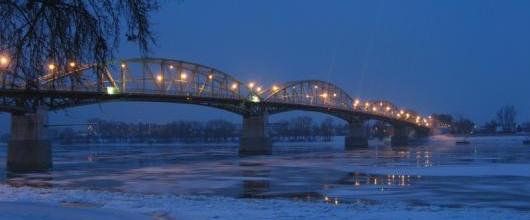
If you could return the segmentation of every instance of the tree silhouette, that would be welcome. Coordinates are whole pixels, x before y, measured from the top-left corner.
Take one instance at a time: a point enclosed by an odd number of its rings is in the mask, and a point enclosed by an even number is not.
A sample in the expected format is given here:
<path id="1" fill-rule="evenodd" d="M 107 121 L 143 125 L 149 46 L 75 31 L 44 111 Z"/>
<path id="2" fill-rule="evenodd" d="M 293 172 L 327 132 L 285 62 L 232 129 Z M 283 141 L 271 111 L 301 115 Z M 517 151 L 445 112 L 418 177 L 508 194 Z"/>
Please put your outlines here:
<path id="1" fill-rule="evenodd" d="M 66 70 L 70 62 L 97 64 L 97 67 L 103 67 L 111 60 L 121 38 L 125 37 L 129 41 L 135 42 L 143 55 L 147 54 L 149 45 L 154 42 L 150 28 L 149 13 L 158 8 L 158 0 L 29 0 L 25 1 L 15 0 L 1 0 L 0 5 L 0 53 L 10 57 L 9 68 L 13 75 L 9 83 L 14 87 L 16 80 L 26 82 L 26 86 L 32 88 L 32 79 L 44 73 L 48 63 L 54 63 L 56 70 Z M 121 36 L 121 29 L 124 25 L 126 29 L 125 34 Z M 99 73 L 103 68 L 96 68 Z"/>
<path id="2" fill-rule="evenodd" d="M 515 123 L 516 111 L 514 106 L 512 105 L 507 105 L 500 108 L 497 112 L 497 122 L 502 126 L 504 131 L 507 132 L 513 132 L 515 127 Z"/>

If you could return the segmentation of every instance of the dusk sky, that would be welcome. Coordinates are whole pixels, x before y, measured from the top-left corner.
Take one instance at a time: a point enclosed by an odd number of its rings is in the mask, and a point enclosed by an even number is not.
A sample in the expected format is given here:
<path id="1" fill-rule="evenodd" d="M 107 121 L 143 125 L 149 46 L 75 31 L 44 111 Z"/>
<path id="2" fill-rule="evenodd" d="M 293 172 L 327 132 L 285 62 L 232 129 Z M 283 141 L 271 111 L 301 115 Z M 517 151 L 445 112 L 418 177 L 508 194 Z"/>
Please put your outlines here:
<path id="1" fill-rule="evenodd" d="M 353 96 L 363 99 L 387 99 L 400 106 L 416 110 L 425 115 L 432 113 L 448 113 L 468 117 L 480 124 L 495 117 L 495 113 L 501 105 L 512 104 L 517 108 L 517 121 L 530 121 L 530 1 L 459 0 L 429 1 L 425 0 L 393 1 L 220 1 L 187 0 L 174 2 L 163 2 L 161 10 L 152 14 L 157 43 L 152 49 L 151 56 L 186 60 L 217 68 L 243 81 L 256 81 L 265 85 L 293 80 L 318 79 L 329 81 L 341 87 Z M 113 103 L 81 107 L 50 115 L 50 124 L 61 123 L 83 123 L 86 119 L 97 117 L 105 119 L 125 121 L 162 122 L 184 119 L 202 120 L 224 118 L 240 123 L 239 116 L 219 110 L 196 106 L 158 103 Z M 137 48 L 124 41 L 116 57 L 138 57 Z M 6 133 L 9 120 L 9 114 L 0 114 L 0 133 Z"/>

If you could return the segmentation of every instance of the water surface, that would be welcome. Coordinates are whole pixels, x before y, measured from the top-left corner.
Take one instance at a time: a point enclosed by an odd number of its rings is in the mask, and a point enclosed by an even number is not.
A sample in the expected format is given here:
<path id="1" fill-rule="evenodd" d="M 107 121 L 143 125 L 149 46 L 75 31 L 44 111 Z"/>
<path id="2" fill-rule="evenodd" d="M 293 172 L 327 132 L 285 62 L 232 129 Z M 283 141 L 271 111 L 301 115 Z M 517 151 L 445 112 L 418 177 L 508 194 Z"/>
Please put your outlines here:
<path id="1" fill-rule="evenodd" d="M 72 189 L 87 189 L 104 191 L 155 194 L 220 196 L 239 198 L 258 198 L 262 199 L 279 198 L 336 204 L 348 203 L 369 205 L 390 204 L 400 204 L 408 207 L 481 208 L 499 208 L 525 212 L 530 211 L 530 146 L 523 145 L 520 138 L 506 137 L 472 138 L 470 145 L 455 145 L 454 138 L 436 137 L 427 142 L 407 147 L 391 147 L 378 142 L 366 149 L 344 151 L 341 138 L 329 143 L 275 143 L 273 155 L 239 157 L 237 144 L 220 146 L 212 145 L 128 145 L 104 144 L 97 146 L 53 146 L 54 170 L 46 173 L 10 174 L 5 173 L 5 146 L 0 146 L 0 183 L 14 186 L 25 186 Z"/>

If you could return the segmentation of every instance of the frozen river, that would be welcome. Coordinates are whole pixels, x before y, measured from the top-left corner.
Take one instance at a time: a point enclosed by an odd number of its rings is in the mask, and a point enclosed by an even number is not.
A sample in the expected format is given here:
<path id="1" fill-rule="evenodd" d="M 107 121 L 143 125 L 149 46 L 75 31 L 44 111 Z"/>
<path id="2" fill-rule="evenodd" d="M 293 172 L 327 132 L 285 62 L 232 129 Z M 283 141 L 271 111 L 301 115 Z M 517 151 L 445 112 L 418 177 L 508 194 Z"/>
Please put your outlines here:
<path id="1" fill-rule="evenodd" d="M 265 219 L 289 219 L 330 217 L 349 219 L 355 216 L 363 218 L 416 219 L 430 218 L 493 219 L 530 219 L 530 146 L 522 145 L 522 137 L 494 137 L 470 138 L 471 145 L 455 145 L 455 139 L 439 136 L 415 146 L 397 148 L 387 146 L 382 143 L 374 143 L 367 149 L 345 151 L 341 137 L 331 143 L 276 143 L 272 156 L 257 156 L 239 157 L 236 145 L 217 146 L 213 145 L 142 145 L 54 146 L 54 170 L 46 173 L 15 175 L 5 173 L 5 146 L 0 147 L 0 203 L 0 207 L 33 203 L 63 207 L 118 210 L 163 219 L 247 219 L 256 214 Z M 3 217 L 14 217 L 7 214 Z"/>

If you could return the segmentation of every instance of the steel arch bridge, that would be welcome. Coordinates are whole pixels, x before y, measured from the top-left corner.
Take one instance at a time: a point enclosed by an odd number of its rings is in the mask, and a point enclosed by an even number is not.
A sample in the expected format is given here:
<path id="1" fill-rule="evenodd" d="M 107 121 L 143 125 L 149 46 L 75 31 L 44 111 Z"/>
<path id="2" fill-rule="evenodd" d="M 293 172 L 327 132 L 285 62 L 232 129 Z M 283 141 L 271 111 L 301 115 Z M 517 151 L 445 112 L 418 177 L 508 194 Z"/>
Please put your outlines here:
<path id="1" fill-rule="evenodd" d="M 358 119 L 374 119 L 381 120 L 394 124 L 402 124 L 416 128 L 428 129 L 431 124 L 429 118 L 424 117 L 413 111 L 400 108 L 388 100 L 373 100 L 363 101 L 353 98 L 341 88 L 329 82 L 318 80 L 310 80 L 292 81 L 267 87 L 262 87 L 254 83 L 244 83 L 231 75 L 212 67 L 186 61 L 155 58 L 138 58 L 123 60 L 118 64 L 101 67 L 71 63 L 71 65 L 62 69 L 55 67 L 35 79 L 20 79 L 8 71 L 2 71 L 2 81 L 0 111 L 15 112 L 31 112 L 38 106 L 43 106 L 52 111 L 89 104 L 112 101 L 138 101 L 184 103 L 214 107 L 242 115 L 260 114 L 266 112 L 270 115 L 293 110 L 314 111 L 332 115 L 348 121 Z"/>
<path id="2" fill-rule="evenodd" d="M 363 128 L 363 122 L 372 119 L 384 121 L 394 126 L 394 133 L 391 139 L 392 145 L 406 145 L 412 129 L 417 134 L 428 134 L 432 123 L 429 117 L 423 117 L 414 111 L 401 108 L 389 101 L 383 100 L 373 100 L 363 101 L 353 98 L 343 89 L 329 82 L 318 80 L 307 80 L 295 81 L 264 87 L 253 82 L 244 83 L 231 75 L 212 67 L 179 60 L 151 58 L 126 59 L 116 64 L 102 66 L 72 62 L 59 65 L 49 63 L 45 72 L 34 78 L 27 79 L 9 71 L 9 65 L 0 66 L 0 111 L 11 112 L 11 138 L 8 144 L 7 169 L 13 171 L 47 170 L 52 167 L 51 144 L 47 136 L 47 110 L 55 111 L 90 104 L 114 101 L 135 101 L 180 103 L 207 106 L 232 112 L 243 116 L 243 127 L 238 150 L 243 154 L 269 154 L 272 146 L 267 127 L 269 115 L 296 110 L 320 112 L 340 118 L 348 122 L 350 131 L 345 138 L 345 148 L 367 147 L 368 143 L 366 133 Z"/>

